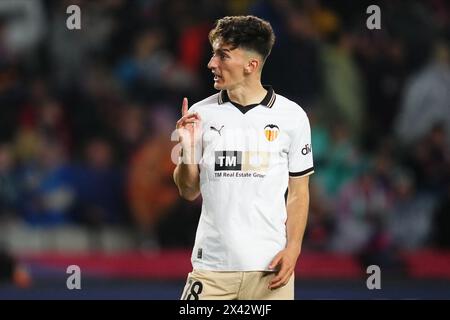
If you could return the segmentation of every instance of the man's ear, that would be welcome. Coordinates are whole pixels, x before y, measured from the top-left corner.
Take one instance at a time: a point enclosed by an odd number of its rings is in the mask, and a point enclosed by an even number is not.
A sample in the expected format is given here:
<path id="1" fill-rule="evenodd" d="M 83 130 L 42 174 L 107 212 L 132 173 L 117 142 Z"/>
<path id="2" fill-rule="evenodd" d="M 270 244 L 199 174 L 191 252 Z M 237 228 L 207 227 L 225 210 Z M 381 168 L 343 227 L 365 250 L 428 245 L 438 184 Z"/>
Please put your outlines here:
<path id="1" fill-rule="evenodd" d="M 250 74 L 257 71 L 259 67 L 260 62 L 259 61 L 259 60 L 253 58 L 249 60 L 244 70 L 246 74 Z"/>

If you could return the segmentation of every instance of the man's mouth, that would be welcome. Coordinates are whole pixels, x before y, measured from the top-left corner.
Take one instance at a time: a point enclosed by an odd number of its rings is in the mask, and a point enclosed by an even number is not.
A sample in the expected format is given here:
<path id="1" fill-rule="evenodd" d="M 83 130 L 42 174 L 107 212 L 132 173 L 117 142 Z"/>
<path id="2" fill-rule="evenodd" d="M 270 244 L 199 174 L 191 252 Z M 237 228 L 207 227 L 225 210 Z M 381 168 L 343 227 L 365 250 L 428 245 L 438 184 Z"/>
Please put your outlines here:
<path id="1" fill-rule="evenodd" d="M 221 76 L 216 74 L 216 73 L 213 72 L 214 76 L 214 81 L 218 81 L 218 80 L 223 78 Z"/>

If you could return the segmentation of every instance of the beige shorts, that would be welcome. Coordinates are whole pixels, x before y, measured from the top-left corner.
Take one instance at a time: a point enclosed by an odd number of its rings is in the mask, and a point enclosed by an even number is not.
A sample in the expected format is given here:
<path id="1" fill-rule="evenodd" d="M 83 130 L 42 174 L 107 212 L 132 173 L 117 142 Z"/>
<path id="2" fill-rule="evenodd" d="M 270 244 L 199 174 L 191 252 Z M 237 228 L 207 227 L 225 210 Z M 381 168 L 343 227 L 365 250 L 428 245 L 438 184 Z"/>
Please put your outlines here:
<path id="1" fill-rule="evenodd" d="M 294 300 L 294 276 L 293 274 L 285 286 L 272 290 L 268 288 L 270 282 L 275 276 L 274 272 L 257 271 L 241 272 L 225 272 L 198 270 L 194 270 L 188 274 L 187 281 L 180 300 Z"/>

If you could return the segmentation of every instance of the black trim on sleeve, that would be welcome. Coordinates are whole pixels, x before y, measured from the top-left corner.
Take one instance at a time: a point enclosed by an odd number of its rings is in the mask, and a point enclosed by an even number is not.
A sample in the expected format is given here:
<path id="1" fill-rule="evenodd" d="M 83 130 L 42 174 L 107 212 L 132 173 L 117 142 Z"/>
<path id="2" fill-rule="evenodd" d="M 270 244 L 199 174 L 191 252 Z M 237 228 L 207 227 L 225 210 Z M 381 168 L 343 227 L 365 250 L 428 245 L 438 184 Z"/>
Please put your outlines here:
<path id="1" fill-rule="evenodd" d="M 314 167 L 312 167 L 310 168 L 300 172 L 289 172 L 289 176 L 296 177 L 306 175 L 306 174 L 311 172 L 314 171 Z"/>

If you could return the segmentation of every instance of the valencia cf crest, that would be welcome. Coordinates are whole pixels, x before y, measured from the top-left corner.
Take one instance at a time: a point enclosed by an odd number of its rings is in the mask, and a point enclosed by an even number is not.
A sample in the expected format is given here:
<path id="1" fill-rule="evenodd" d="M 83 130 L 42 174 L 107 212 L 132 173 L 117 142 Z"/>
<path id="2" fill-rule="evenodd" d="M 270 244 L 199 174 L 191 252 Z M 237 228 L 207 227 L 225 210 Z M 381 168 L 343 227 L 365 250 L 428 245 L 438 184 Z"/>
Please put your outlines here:
<path id="1" fill-rule="evenodd" d="M 279 133 L 279 128 L 278 126 L 273 124 L 268 124 L 270 125 L 266 125 L 264 129 L 266 139 L 270 142 L 274 141 L 278 137 Z"/>

